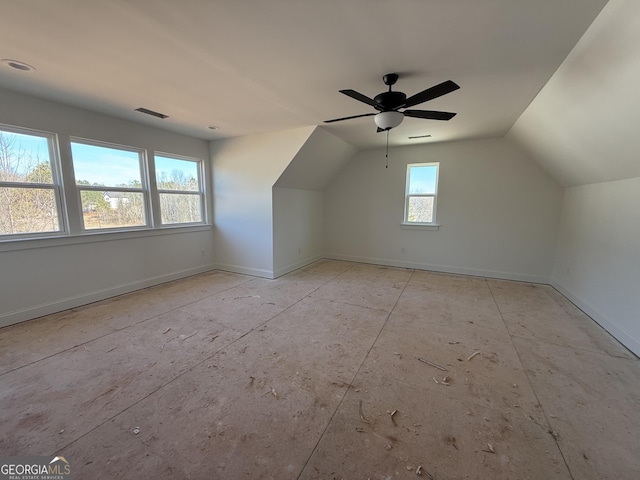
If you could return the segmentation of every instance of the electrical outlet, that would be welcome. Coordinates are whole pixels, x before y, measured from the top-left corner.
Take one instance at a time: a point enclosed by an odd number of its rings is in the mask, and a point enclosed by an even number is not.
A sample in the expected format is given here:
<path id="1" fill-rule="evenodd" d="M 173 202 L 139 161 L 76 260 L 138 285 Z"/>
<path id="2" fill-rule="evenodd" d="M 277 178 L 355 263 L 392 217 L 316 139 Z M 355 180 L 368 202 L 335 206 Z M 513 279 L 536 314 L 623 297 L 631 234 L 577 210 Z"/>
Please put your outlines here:
<path id="1" fill-rule="evenodd" d="M 302 254 L 301 253 L 301 249 L 302 248 L 298 247 L 298 255 Z"/>
<path id="2" fill-rule="evenodd" d="M 201 251 L 201 257 L 204 257 L 202 258 L 206 257 L 206 252 L 203 248 Z"/>
<path id="3" fill-rule="evenodd" d="M 404 253 L 402 254 L 406 253 L 406 247 L 402 247 L 401 249 L 401 253 Z"/>

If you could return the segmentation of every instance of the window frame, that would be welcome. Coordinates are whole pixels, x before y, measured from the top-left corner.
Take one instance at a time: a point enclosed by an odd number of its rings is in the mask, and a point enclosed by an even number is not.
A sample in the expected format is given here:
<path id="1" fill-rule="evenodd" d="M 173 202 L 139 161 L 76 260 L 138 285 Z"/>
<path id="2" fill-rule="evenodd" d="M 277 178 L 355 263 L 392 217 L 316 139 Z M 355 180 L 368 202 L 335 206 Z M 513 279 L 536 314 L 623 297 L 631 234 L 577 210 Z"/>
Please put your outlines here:
<path id="1" fill-rule="evenodd" d="M 183 226 L 187 226 L 202 225 L 207 223 L 206 190 L 206 185 L 204 171 L 204 160 L 200 158 L 186 156 L 157 151 L 153 151 L 154 165 L 154 171 L 157 195 L 159 208 L 158 220 L 160 228 L 173 228 Z M 198 190 L 186 190 L 162 189 L 158 187 L 157 178 L 157 167 L 156 158 L 159 157 L 181 161 L 189 161 L 197 164 L 198 186 Z M 161 194 L 194 195 L 198 195 L 200 202 L 200 212 L 201 220 L 197 222 L 165 223 L 162 222 Z"/>
<path id="2" fill-rule="evenodd" d="M 407 164 L 406 174 L 405 189 L 404 216 L 402 225 L 406 226 L 425 227 L 438 227 L 437 218 L 437 203 L 439 183 L 440 166 L 439 162 L 422 162 L 420 163 L 415 163 Z M 410 194 L 410 175 L 412 167 L 435 167 L 436 171 L 435 176 L 435 184 L 434 193 L 422 194 Z M 421 198 L 433 198 L 432 218 L 431 222 L 417 222 L 408 220 L 410 199 L 414 197 Z"/>
<path id="3" fill-rule="evenodd" d="M 64 201 L 63 190 L 64 192 L 62 171 L 60 161 L 58 137 L 57 133 L 41 130 L 16 126 L 0 123 L 0 133 L 4 132 L 35 137 L 45 138 L 47 142 L 48 159 L 51 170 L 52 183 L 20 182 L 4 181 L 0 180 L 0 188 L 46 189 L 53 191 L 53 197 L 56 208 L 56 212 L 58 229 L 54 230 L 14 233 L 0 233 L 0 241 L 6 241 L 48 237 L 52 236 L 69 235 L 69 230 L 66 206 Z"/>
<path id="4" fill-rule="evenodd" d="M 74 173 L 74 184 L 77 200 L 77 205 L 80 218 L 80 224 L 81 234 L 92 234 L 102 232 L 111 232 L 150 229 L 154 228 L 152 207 L 151 202 L 151 194 L 149 184 L 149 171 L 147 153 L 146 149 L 109 142 L 102 141 L 73 136 L 69 136 L 69 148 L 71 156 L 71 163 Z M 140 173 L 140 179 L 141 187 L 118 187 L 95 185 L 82 185 L 77 183 L 78 179 L 75 174 L 75 165 L 73 157 L 73 144 L 78 144 L 99 147 L 136 153 L 138 154 L 138 166 Z M 82 191 L 110 192 L 127 193 L 141 193 L 143 199 L 142 203 L 144 210 L 144 225 L 123 226 L 100 228 L 87 228 L 84 217 L 82 201 Z"/>
<path id="5" fill-rule="evenodd" d="M 4 187 L 35 188 L 53 191 L 57 221 L 56 230 L 0 234 L 0 252 L 86 243 L 157 236 L 186 232 L 198 232 L 212 229 L 210 206 L 209 164 L 205 157 L 183 155 L 158 151 L 158 154 L 179 160 L 195 161 L 199 163 L 198 176 L 200 190 L 189 192 L 200 197 L 201 222 L 161 224 L 160 207 L 160 194 L 157 190 L 153 156 L 154 149 L 126 145 L 111 141 L 100 140 L 83 136 L 45 130 L 0 122 L 0 131 L 46 138 L 53 183 L 42 183 L 14 182 L 12 177 L 8 176 L 0 185 Z M 139 162 L 141 188 L 133 187 L 112 187 L 77 184 L 71 143 L 84 144 L 135 152 L 138 156 Z M 85 228 L 85 220 L 82 210 L 82 190 L 103 192 L 108 191 L 141 193 L 144 211 L 144 225 L 126 226 L 118 226 L 111 228 Z M 111 183 L 111 179 L 99 179 L 107 183 Z M 26 180 L 26 172 L 22 176 Z"/>

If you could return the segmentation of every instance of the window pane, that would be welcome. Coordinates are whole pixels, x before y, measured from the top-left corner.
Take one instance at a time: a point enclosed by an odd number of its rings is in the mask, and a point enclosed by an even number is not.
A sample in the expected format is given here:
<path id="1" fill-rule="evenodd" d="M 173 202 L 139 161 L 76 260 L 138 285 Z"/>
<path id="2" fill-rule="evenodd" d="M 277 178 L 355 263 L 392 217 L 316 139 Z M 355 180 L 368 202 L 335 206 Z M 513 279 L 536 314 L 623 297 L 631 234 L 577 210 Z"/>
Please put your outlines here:
<path id="1" fill-rule="evenodd" d="M 436 186 L 437 166 L 433 165 L 428 166 L 416 166 L 410 167 L 409 180 L 409 190 L 408 194 L 436 194 Z"/>
<path id="2" fill-rule="evenodd" d="M 429 223 L 433 222 L 433 211 L 434 197 L 410 197 L 408 207 L 407 221 L 412 222 Z"/>
<path id="3" fill-rule="evenodd" d="M 142 188 L 141 176 L 140 154 L 136 152 L 106 147 L 72 142 L 71 145 L 75 175 L 77 185 L 87 185 Z"/>
<path id="4" fill-rule="evenodd" d="M 49 157 L 49 138 L 4 131 L 0 131 L 0 181 L 9 182 L 24 182 L 53 184 L 53 178 L 51 174 L 51 161 Z"/>
<path id="5" fill-rule="evenodd" d="M 198 162 L 177 159 L 158 156 L 155 156 L 156 179 L 158 189 L 165 190 L 200 191 L 198 176 Z"/>
<path id="6" fill-rule="evenodd" d="M 53 232 L 59 230 L 59 224 L 54 190 L 50 188 L 16 188 L 0 187 L 0 235 L 42 232 Z"/>
<path id="7" fill-rule="evenodd" d="M 4 131 L 0 131 L 0 181 L 9 182 L 21 182 L 53 184 L 49 151 L 49 139 L 44 137 Z"/>
<path id="8" fill-rule="evenodd" d="M 144 199 L 142 193 L 134 192 L 105 192 L 82 190 L 81 195 L 82 206 L 84 225 L 85 229 L 93 229 L 116 228 L 138 226 L 143 226 L 146 224 L 145 220 Z"/>
<path id="9" fill-rule="evenodd" d="M 0 188 L 0 235 L 18 234 L 60 231 L 61 227 L 58 212 L 57 198 L 52 169 L 51 146 L 53 136 L 46 134 L 28 133 L 0 130 L 0 182 L 4 183 Z M 24 184 L 39 184 L 51 186 L 47 188 L 33 187 Z"/>
<path id="10" fill-rule="evenodd" d="M 201 196 L 198 194 L 170 194 L 160 193 L 161 217 L 162 224 L 191 223 L 198 223 L 202 222 L 201 204 Z"/>

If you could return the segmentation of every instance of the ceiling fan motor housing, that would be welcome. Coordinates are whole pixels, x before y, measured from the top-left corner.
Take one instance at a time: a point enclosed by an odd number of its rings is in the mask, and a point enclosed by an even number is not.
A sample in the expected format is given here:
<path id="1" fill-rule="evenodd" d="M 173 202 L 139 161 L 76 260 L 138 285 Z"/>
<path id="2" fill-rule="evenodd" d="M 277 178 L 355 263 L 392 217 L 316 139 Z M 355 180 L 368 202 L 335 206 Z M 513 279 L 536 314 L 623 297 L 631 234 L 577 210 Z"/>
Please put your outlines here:
<path id="1" fill-rule="evenodd" d="M 387 111 L 396 110 L 404 106 L 406 102 L 406 96 L 403 92 L 393 91 L 385 92 L 379 94 L 374 97 L 374 100 L 376 104 L 374 108 L 381 111 Z"/>

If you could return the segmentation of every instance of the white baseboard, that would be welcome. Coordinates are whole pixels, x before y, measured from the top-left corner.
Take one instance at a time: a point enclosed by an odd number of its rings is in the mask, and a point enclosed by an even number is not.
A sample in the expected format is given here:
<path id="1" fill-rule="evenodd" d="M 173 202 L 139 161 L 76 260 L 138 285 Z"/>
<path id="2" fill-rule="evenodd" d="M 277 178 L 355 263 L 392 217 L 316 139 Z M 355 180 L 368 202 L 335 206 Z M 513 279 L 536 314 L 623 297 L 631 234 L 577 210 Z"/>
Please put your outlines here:
<path id="1" fill-rule="evenodd" d="M 303 267 L 322 259 L 326 257 L 323 255 L 314 255 L 316 256 L 309 257 L 294 263 L 278 269 L 274 271 L 274 277 L 272 278 L 277 278 L 281 276 Z"/>
<path id="2" fill-rule="evenodd" d="M 118 285 L 113 287 L 85 293 L 46 303 L 40 304 L 35 306 L 0 314 L 0 327 L 6 326 L 87 304 L 124 294 L 152 286 L 210 271 L 215 269 L 213 265 L 208 265 L 182 270 L 137 281 Z"/>
<path id="3" fill-rule="evenodd" d="M 579 308 L 627 348 L 636 355 L 640 357 L 640 340 L 636 338 L 618 325 L 611 319 L 601 312 L 595 307 L 564 286 L 557 279 L 551 278 L 551 285 Z"/>
<path id="4" fill-rule="evenodd" d="M 275 278 L 273 272 L 273 271 L 265 269 L 257 269 L 238 265 L 224 264 L 216 264 L 212 267 L 215 269 L 233 273 L 237 273 L 242 274 L 264 278 L 271 279 Z"/>
<path id="5" fill-rule="evenodd" d="M 276 269 L 278 270 L 257 269 L 238 265 L 226 264 L 215 264 L 215 269 L 229 272 L 255 276 L 263 278 L 274 279 L 324 258 L 324 255 L 315 255 L 315 256 L 307 258 L 286 266 Z"/>
<path id="6" fill-rule="evenodd" d="M 384 259 L 336 254 L 325 254 L 324 258 L 372 264 L 414 269 L 456 274 L 494 278 L 499 279 L 520 281 L 534 283 L 549 284 L 551 280 L 547 277 L 527 274 L 478 269 L 439 265 Z"/>

